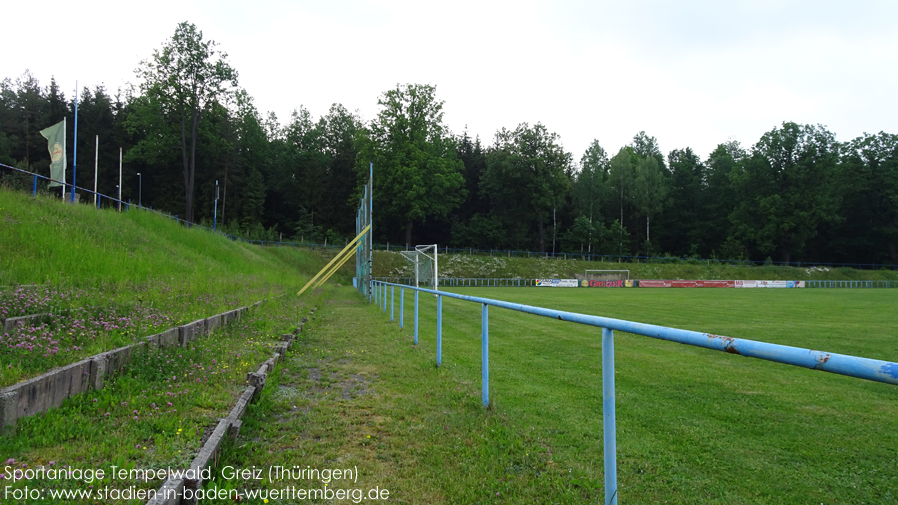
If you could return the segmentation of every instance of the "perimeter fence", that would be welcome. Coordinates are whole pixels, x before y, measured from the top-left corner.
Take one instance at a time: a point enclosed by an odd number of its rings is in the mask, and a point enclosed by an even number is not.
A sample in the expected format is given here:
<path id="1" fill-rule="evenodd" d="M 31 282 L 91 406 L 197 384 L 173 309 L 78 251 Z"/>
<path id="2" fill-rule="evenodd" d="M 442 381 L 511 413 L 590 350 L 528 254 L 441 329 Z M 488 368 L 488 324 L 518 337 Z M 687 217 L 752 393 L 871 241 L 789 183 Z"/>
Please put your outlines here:
<path id="1" fill-rule="evenodd" d="M 414 344 L 419 345 L 419 293 L 436 295 L 436 366 L 442 364 L 442 298 L 446 297 L 481 304 L 481 345 L 482 405 L 489 406 L 489 306 L 550 318 L 558 321 L 578 323 L 602 329 L 602 378 L 605 505 L 618 504 L 614 353 L 614 331 L 618 331 L 755 358 L 874 381 L 898 386 L 898 363 L 730 337 L 597 316 L 550 309 L 497 300 L 380 281 L 372 280 L 370 301 L 376 304 L 385 314 L 389 305 L 391 322 L 395 317 L 396 288 L 399 287 L 399 326 L 404 326 L 404 291 L 408 289 L 414 291 Z"/>
<path id="2" fill-rule="evenodd" d="M 520 278 L 440 278 L 437 286 L 444 287 L 533 287 L 540 286 L 540 283 L 552 279 Z M 820 280 L 803 281 L 806 288 L 854 288 L 877 289 L 898 288 L 898 281 L 879 280 L 873 281 Z M 376 277 L 372 280 L 399 285 L 414 286 L 416 281 L 411 277 Z M 639 279 L 633 281 L 633 287 L 639 287 Z M 613 287 L 605 284 L 598 287 Z M 622 283 L 619 287 L 626 287 Z"/>
<path id="3" fill-rule="evenodd" d="M 662 256 L 617 255 L 586 253 L 554 252 L 540 252 L 517 250 L 483 249 L 469 248 L 456 248 L 442 246 L 439 250 L 439 254 L 449 254 L 479 256 L 517 258 L 535 258 L 627 264 L 638 264 L 642 263 L 659 264 L 728 265 L 749 267 L 754 266 L 783 266 L 805 268 L 852 268 L 868 270 L 884 269 L 889 270 L 898 270 L 898 264 L 886 263 L 841 263 L 806 261 L 785 262 L 775 261 L 761 261 L 709 258 Z M 408 250 L 408 247 L 385 244 L 374 244 L 374 250 L 396 252 Z"/>

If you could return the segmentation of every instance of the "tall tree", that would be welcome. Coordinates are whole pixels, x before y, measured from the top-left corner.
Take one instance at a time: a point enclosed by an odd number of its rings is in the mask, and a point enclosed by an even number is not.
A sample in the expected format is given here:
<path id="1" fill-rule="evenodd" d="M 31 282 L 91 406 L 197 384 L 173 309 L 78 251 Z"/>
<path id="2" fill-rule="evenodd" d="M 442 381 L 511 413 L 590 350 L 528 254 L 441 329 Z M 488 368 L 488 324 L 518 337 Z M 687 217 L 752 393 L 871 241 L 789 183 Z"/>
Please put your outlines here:
<path id="1" fill-rule="evenodd" d="M 50 118 L 45 119 L 46 101 L 38 81 L 30 72 L 26 71 L 17 81 L 17 109 L 16 120 L 18 127 L 17 135 L 22 141 L 20 145 L 21 149 L 16 157 L 20 160 L 25 162 L 25 166 L 30 170 L 35 167 L 37 161 L 49 157 L 46 148 L 46 142 L 38 132 L 50 124 L 42 124 Z"/>
<path id="2" fill-rule="evenodd" d="M 522 122 L 513 132 L 503 129 L 496 133 L 496 144 L 487 157 L 487 169 L 481 181 L 481 191 L 487 193 L 495 206 L 504 210 L 506 221 L 535 222 L 537 228 L 538 246 L 541 252 L 545 252 L 545 222 L 560 204 L 569 188 L 571 173 L 571 155 L 562 148 L 558 136 L 539 123 L 532 126 Z"/>
<path id="3" fill-rule="evenodd" d="M 636 176 L 634 180 L 634 201 L 638 210 L 646 219 L 646 239 L 647 255 L 650 251 L 650 222 L 652 217 L 658 215 L 662 210 L 666 202 L 667 184 L 656 159 L 652 157 L 647 157 L 640 160 L 636 167 Z"/>
<path id="4" fill-rule="evenodd" d="M 444 218 L 464 201 L 465 193 L 462 162 L 458 158 L 455 142 L 443 122 L 443 101 L 436 98 L 436 87 L 431 85 L 407 84 L 383 93 L 377 102 L 382 108 L 371 124 L 360 157 L 364 167 L 359 166 L 360 172 L 367 174 L 367 161 L 374 161 L 375 167 L 374 196 L 380 207 L 382 215 L 392 216 L 404 226 L 404 240 L 407 245 L 412 244 L 413 226 L 434 217 Z"/>
<path id="5" fill-rule="evenodd" d="M 698 255 L 703 247 L 704 233 L 709 218 L 706 207 L 705 178 L 704 165 L 692 149 L 687 147 L 686 149 L 675 149 L 668 154 L 668 163 L 671 173 L 669 191 L 669 206 L 663 215 L 664 226 L 663 235 L 668 238 L 662 246 L 668 251 L 680 255 Z"/>
<path id="6" fill-rule="evenodd" d="M 662 171 L 666 171 L 665 161 L 656 138 L 648 135 L 643 131 L 639 131 L 634 137 L 630 145 L 634 153 L 638 159 L 653 158 L 657 161 L 659 167 Z"/>
<path id="7" fill-rule="evenodd" d="M 843 155 L 837 177 L 838 192 L 844 197 L 840 214 L 844 220 L 827 238 L 827 252 L 838 257 L 835 261 L 874 263 L 887 261 L 898 264 L 898 135 L 881 132 L 875 135 L 865 134 L 843 145 Z"/>
<path id="8" fill-rule="evenodd" d="M 163 121 L 177 124 L 179 131 L 185 202 L 185 214 L 188 221 L 194 220 L 194 196 L 198 129 L 203 116 L 217 100 L 228 94 L 237 83 L 237 73 L 227 62 L 227 54 L 216 50 L 217 43 L 211 40 L 204 40 L 202 33 L 191 23 L 183 22 L 178 25 L 172 38 L 164 44 L 161 50 L 155 50 L 151 59 L 143 62 L 137 72 L 142 81 L 141 87 L 146 95 L 159 103 Z"/>
<path id="9" fill-rule="evenodd" d="M 731 140 L 726 143 L 720 144 L 709 156 L 705 164 L 703 183 L 706 207 L 703 241 L 705 248 L 704 253 L 714 256 L 719 253 L 723 259 L 746 259 L 744 243 L 740 240 L 737 234 L 731 234 L 732 226 L 729 217 L 736 202 L 733 183 L 737 178 L 737 166 L 747 155 L 736 140 Z M 725 249 L 724 244 L 730 244 Z"/>
<path id="10" fill-rule="evenodd" d="M 635 175 L 633 172 L 634 167 L 632 161 L 633 155 L 633 151 L 632 147 L 624 147 L 610 160 L 609 183 L 609 187 L 616 195 L 619 203 L 620 215 L 618 222 L 620 226 L 624 226 L 624 206 L 630 197 L 630 192 L 632 188 Z"/>
<path id="11" fill-rule="evenodd" d="M 821 224 L 836 221 L 837 195 L 831 194 L 830 183 L 839 159 L 839 145 L 832 134 L 823 127 L 785 122 L 782 126 L 764 134 L 735 175 L 739 198 L 738 203 L 730 216 L 738 234 L 751 243 L 761 255 L 778 254 L 781 261 L 789 263 L 794 256 L 803 253 L 806 242 L 816 235 Z"/>
<path id="12" fill-rule="evenodd" d="M 355 164 L 359 153 L 359 146 L 355 139 L 363 126 L 357 112 L 351 112 L 341 104 L 334 102 L 326 115 L 319 120 L 319 127 L 322 137 L 321 147 L 327 159 L 327 166 L 326 170 L 327 184 L 324 212 L 329 218 L 325 225 L 343 235 L 353 236 L 355 229 L 355 212 L 358 206 L 352 197 L 356 184 Z"/>
<path id="13" fill-rule="evenodd" d="M 578 215 L 586 217 L 590 226 L 586 227 L 583 223 L 573 223 L 578 230 L 587 230 L 587 252 L 593 252 L 593 238 L 600 239 L 591 231 L 598 225 L 601 230 L 601 209 L 607 197 L 607 181 L 609 177 L 610 163 L 606 151 L 600 145 L 598 140 L 593 140 L 580 160 L 580 166 L 573 179 L 571 189 L 572 199 Z"/>

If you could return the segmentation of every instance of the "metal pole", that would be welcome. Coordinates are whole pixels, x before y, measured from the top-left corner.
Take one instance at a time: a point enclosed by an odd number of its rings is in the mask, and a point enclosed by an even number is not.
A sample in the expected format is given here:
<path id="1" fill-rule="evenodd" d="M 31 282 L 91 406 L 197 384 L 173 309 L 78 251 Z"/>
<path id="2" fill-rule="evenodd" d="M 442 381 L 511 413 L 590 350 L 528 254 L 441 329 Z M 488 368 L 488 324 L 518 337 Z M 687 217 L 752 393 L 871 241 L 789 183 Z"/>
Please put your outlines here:
<path id="1" fill-rule="evenodd" d="M 118 211 L 121 212 L 121 193 L 122 187 L 121 189 L 122 183 L 122 149 L 120 146 L 120 167 L 119 174 L 118 197 Z"/>
<path id="2" fill-rule="evenodd" d="M 400 287 L 400 328 L 403 328 L 404 318 L 404 287 Z"/>
<path id="3" fill-rule="evenodd" d="M 37 198 L 36 197 L 36 192 L 37 180 L 37 176 L 36 174 L 34 178 L 33 189 L 33 197 Z"/>
<path id="4" fill-rule="evenodd" d="M 373 162 L 369 162 L 369 181 L 368 202 L 369 206 L 368 219 L 370 227 L 368 234 L 368 258 L 366 258 L 368 262 L 368 272 L 369 276 L 373 275 Z"/>
<path id="5" fill-rule="evenodd" d="M 213 231 L 217 230 L 216 229 L 217 223 L 217 203 L 219 196 L 219 191 L 218 180 L 216 180 L 215 183 L 215 189 L 214 210 Z"/>
<path id="6" fill-rule="evenodd" d="M 95 140 L 96 140 L 95 145 L 95 166 L 94 189 L 94 206 L 96 207 L 98 202 L 97 199 L 97 187 L 98 165 L 98 135 L 96 135 Z"/>
<path id="7" fill-rule="evenodd" d="M 143 207 L 142 206 L 142 174 L 140 173 L 136 173 L 139 177 L 139 206 Z"/>
<path id="8" fill-rule="evenodd" d="M 419 298 L 419 291 L 415 289 L 415 298 L 414 321 L 414 344 L 418 346 L 418 334 L 419 320 L 418 316 L 419 306 L 418 302 Z"/>
<path id="9" fill-rule="evenodd" d="M 393 321 L 394 319 L 394 309 L 395 287 L 391 285 L 390 290 L 390 320 Z"/>
<path id="10" fill-rule="evenodd" d="M 75 123 L 74 128 L 74 141 L 73 164 L 73 180 L 70 199 L 74 204 L 77 169 L 77 130 L 78 108 L 78 84 L 76 80 L 74 120 Z"/>
<path id="11" fill-rule="evenodd" d="M 59 181 L 61 184 L 61 201 L 64 201 L 65 197 L 65 191 L 66 193 L 65 186 L 66 186 L 65 181 L 65 173 L 63 170 L 63 176 L 61 181 Z M 66 136 L 67 134 L 67 119 L 65 116 L 63 121 L 64 127 L 65 130 L 66 128 Z M 65 156 L 65 147 L 63 150 Z M 52 176 L 52 171 L 51 173 L 51 178 Z"/>
<path id="12" fill-rule="evenodd" d="M 442 327 L 442 296 L 437 295 L 437 366 L 441 366 L 441 349 Z"/>
<path id="13" fill-rule="evenodd" d="M 606 328 L 602 328 L 602 364 L 603 386 L 603 419 L 605 494 L 605 505 L 617 505 L 616 431 L 615 400 L 614 355 L 613 330 Z"/>
<path id="14" fill-rule="evenodd" d="M 485 302 L 482 306 L 482 401 L 485 408 L 489 405 L 489 369 L 488 346 L 488 306 Z"/>

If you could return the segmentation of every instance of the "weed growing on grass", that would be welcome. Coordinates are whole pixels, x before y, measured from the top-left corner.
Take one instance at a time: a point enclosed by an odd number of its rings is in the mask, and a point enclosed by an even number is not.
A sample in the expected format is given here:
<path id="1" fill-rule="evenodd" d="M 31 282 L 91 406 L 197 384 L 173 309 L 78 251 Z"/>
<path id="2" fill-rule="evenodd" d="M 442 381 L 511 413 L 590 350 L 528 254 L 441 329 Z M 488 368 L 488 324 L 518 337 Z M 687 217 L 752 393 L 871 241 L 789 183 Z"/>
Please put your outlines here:
<path id="1" fill-rule="evenodd" d="M 150 300 L 133 304 L 124 304 L 109 300 L 102 306 L 82 306 L 48 314 L 37 321 L 26 324 L 21 322 L 8 331 L 0 333 L 0 387 L 4 387 L 89 356 L 140 341 L 145 337 L 171 327 L 207 317 L 215 313 L 236 308 L 243 301 L 254 294 L 263 297 L 266 293 L 250 289 L 241 297 L 231 294 L 206 294 L 191 298 L 191 303 L 185 306 L 183 296 L 165 298 L 159 301 Z M 54 307 L 77 302 L 81 297 L 78 291 L 74 294 L 47 289 L 43 297 L 38 298 L 39 302 L 28 306 Z M 7 299 L 36 299 L 21 294 Z"/>
<path id="2" fill-rule="evenodd" d="M 0 440 L 0 455 L 16 460 L 16 465 L 40 466 L 61 465 L 83 468 L 135 468 L 139 469 L 186 468 L 219 419 L 225 415 L 244 388 L 246 373 L 255 370 L 270 354 L 280 335 L 293 327 L 300 303 L 294 296 L 270 301 L 215 333 L 192 342 L 189 347 L 147 348 L 135 355 L 130 365 L 119 375 L 108 380 L 105 388 L 67 400 L 63 406 L 44 414 L 19 420 L 15 428 Z M 157 488 L 163 481 L 153 479 L 146 482 L 127 482 L 143 489 Z M 59 482 L 33 481 L 19 485 L 59 487 Z M 123 486 L 122 482 L 107 479 L 93 485 Z M 88 484 L 81 482 L 63 483 L 73 488 L 85 488 Z"/>

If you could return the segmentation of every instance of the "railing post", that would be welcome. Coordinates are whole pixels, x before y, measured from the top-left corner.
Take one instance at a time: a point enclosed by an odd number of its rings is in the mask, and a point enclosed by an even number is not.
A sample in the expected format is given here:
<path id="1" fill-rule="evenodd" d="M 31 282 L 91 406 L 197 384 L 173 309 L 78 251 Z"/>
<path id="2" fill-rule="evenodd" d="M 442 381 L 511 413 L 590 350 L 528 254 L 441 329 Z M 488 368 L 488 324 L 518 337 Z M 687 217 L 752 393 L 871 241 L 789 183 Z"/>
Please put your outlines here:
<path id="1" fill-rule="evenodd" d="M 418 346 L 418 334 L 419 320 L 418 316 L 419 304 L 418 302 L 419 298 L 419 292 L 416 288 L 415 293 L 415 297 L 414 320 L 414 344 Z"/>
<path id="2" fill-rule="evenodd" d="M 390 320 L 393 321 L 394 319 L 394 300 L 395 296 L 394 290 L 395 292 L 395 286 L 391 286 L 390 289 Z"/>
<path id="3" fill-rule="evenodd" d="M 404 318 L 404 287 L 400 287 L 400 328 L 403 328 Z"/>
<path id="4" fill-rule="evenodd" d="M 482 307 L 482 401 L 485 408 L 489 405 L 489 369 L 488 346 L 488 306 L 485 302 Z"/>
<path id="5" fill-rule="evenodd" d="M 603 429 L 604 451 L 605 499 L 605 505 L 617 505 L 616 432 L 615 396 L 614 356 L 613 329 L 602 328 L 602 365 L 603 387 Z"/>
<path id="6" fill-rule="evenodd" d="M 441 347 L 442 325 L 442 296 L 437 294 L 437 361 L 437 366 L 441 366 Z"/>
<path id="7" fill-rule="evenodd" d="M 383 298 L 383 304 L 382 302 L 383 308 L 383 312 L 386 313 L 387 301 L 386 292 L 387 288 L 386 283 L 382 283 L 383 289 L 383 294 L 382 292 Z"/>
<path id="8" fill-rule="evenodd" d="M 36 192 L 37 182 L 38 176 L 36 175 L 34 176 L 33 189 L 33 197 L 36 198 Z"/>

